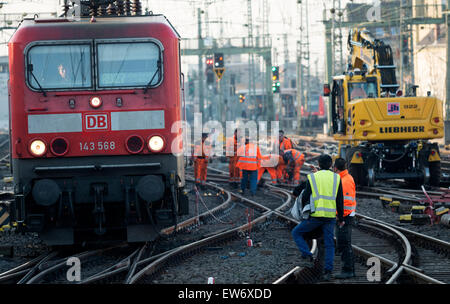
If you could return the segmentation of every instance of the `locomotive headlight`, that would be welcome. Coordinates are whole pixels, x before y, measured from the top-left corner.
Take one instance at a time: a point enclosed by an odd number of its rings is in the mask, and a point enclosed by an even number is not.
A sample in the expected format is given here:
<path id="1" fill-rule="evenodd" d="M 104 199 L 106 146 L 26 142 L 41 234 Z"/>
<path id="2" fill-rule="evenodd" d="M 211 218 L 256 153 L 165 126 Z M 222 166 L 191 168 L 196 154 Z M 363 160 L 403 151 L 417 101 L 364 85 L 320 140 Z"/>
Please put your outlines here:
<path id="1" fill-rule="evenodd" d="M 160 136 L 154 135 L 156 136 L 153 136 L 149 139 L 148 144 L 149 149 L 153 152 L 160 152 L 164 147 L 164 139 Z"/>
<path id="2" fill-rule="evenodd" d="M 33 140 L 30 145 L 30 151 L 33 155 L 38 157 L 43 156 L 46 152 L 47 148 L 45 143 L 41 140 L 37 139 L 35 140 Z"/>
<path id="3" fill-rule="evenodd" d="M 91 97 L 90 102 L 91 107 L 95 108 L 99 108 L 102 104 L 102 99 L 101 101 L 100 97 L 94 96 L 96 97 Z"/>

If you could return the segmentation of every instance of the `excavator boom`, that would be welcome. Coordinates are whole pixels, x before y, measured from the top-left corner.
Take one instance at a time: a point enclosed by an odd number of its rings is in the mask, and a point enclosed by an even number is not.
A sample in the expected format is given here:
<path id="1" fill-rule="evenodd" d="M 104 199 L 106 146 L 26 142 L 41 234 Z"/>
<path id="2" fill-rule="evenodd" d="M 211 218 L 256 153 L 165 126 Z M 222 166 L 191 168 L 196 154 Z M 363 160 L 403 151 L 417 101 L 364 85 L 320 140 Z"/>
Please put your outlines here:
<path id="1" fill-rule="evenodd" d="M 360 30 L 356 28 L 351 30 L 348 37 L 348 46 L 351 56 L 351 65 L 353 69 L 357 68 L 361 70 L 365 70 L 364 63 L 369 74 L 377 73 L 381 78 L 381 82 L 380 86 L 382 92 L 388 92 L 395 93 L 399 86 L 396 81 L 395 66 L 393 62 L 392 50 L 390 46 L 386 44 L 382 41 L 374 38 L 370 32 L 365 29 Z"/>

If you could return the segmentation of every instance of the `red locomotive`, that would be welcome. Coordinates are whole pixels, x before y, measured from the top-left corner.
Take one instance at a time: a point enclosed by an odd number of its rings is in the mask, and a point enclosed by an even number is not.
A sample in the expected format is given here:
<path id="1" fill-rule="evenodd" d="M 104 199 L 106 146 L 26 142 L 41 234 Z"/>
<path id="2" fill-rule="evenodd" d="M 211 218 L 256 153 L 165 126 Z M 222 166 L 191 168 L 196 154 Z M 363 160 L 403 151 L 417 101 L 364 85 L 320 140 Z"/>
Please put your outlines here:
<path id="1" fill-rule="evenodd" d="M 50 20 L 25 19 L 9 42 L 10 77 L 9 91 L 11 150 L 15 197 L 13 215 L 20 228 L 26 231 L 37 231 L 48 244 L 70 244 L 100 239 L 124 239 L 130 242 L 153 240 L 161 227 L 176 223 L 176 216 L 188 212 L 187 199 L 182 190 L 184 186 L 184 157 L 172 154 L 172 141 L 182 133 L 171 133 L 172 123 L 183 120 L 183 103 L 181 97 L 181 84 L 179 35 L 163 15 L 124 16 L 70 19 L 60 18 Z"/>

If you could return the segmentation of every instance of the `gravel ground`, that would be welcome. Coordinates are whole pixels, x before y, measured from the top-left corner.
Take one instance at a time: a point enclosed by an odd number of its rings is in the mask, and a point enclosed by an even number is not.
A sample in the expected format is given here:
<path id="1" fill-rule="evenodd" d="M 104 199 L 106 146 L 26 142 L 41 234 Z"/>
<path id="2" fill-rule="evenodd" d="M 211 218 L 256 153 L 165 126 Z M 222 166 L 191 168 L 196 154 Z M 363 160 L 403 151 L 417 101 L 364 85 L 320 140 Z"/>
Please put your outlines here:
<path id="1" fill-rule="evenodd" d="M 357 201 L 357 213 L 371 217 L 380 220 L 414 231 L 428 235 L 445 241 L 450 242 L 450 228 L 446 226 L 438 224 L 432 225 L 415 225 L 408 223 L 400 223 L 399 218 L 400 215 L 409 213 L 410 212 L 405 212 L 408 208 L 408 206 L 404 206 L 403 210 L 399 213 L 393 212 L 389 207 L 383 208 L 381 201 L 376 199 L 363 199 L 359 198 Z"/>
<path id="2" fill-rule="evenodd" d="M 257 247 L 247 247 L 245 238 L 240 239 L 227 244 L 213 250 L 207 250 L 203 253 L 192 256 L 183 261 L 182 264 L 170 267 L 160 276 L 151 283 L 168 284 L 188 283 L 193 284 L 203 284 L 207 283 L 209 277 L 215 277 L 215 284 L 237 284 L 241 283 L 260 284 L 269 284 L 294 267 L 303 263 L 298 249 L 293 241 L 287 226 L 278 222 L 271 222 L 270 224 L 259 231 L 254 231 L 249 234 L 254 244 L 261 244 Z"/>

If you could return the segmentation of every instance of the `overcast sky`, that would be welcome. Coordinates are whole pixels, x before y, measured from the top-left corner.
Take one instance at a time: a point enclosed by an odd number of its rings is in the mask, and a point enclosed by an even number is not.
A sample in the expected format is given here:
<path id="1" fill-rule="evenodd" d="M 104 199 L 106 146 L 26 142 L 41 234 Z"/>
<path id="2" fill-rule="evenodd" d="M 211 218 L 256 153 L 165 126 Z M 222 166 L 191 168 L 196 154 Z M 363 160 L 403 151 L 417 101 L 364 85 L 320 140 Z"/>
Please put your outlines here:
<path id="1" fill-rule="evenodd" d="M 218 37 L 222 32 L 224 37 L 247 37 L 248 29 L 244 26 L 247 22 L 247 0 L 142 0 L 143 8 L 147 7 L 155 13 L 165 14 L 183 38 L 195 38 L 197 34 L 197 7 L 207 10 L 209 20 L 208 29 L 211 36 Z M 296 44 L 299 34 L 299 23 L 297 11 L 297 0 L 268 0 L 269 8 L 269 30 L 272 37 L 272 44 L 277 50 L 279 56 L 272 61 L 280 63 L 284 62 L 283 34 L 288 33 L 290 61 L 295 62 Z M 319 70 L 323 70 L 325 41 L 324 40 L 324 27 L 321 22 L 324 8 L 331 9 L 333 0 L 308 0 L 309 12 L 309 24 L 311 63 L 319 61 Z M 29 16 L 38 13 L 61 11 L 60 4 L 63 0 L 0 0 L 0 2 L 6 2 L 0 10 L 0 14 L 27 13 Z M 255 37 L 262 29 L 262 6 L 263 0 L 252 0 L 253 29 Z M 0 37 L 3 43 L 0 48 L 0 55 L 7 55 L 6 43 L 13 31 L 4 31 Z M 342 8 L 349 1 L 342 0 Z M 359 2 L 374 2 L 371 0 L 359 0 Z"/>

